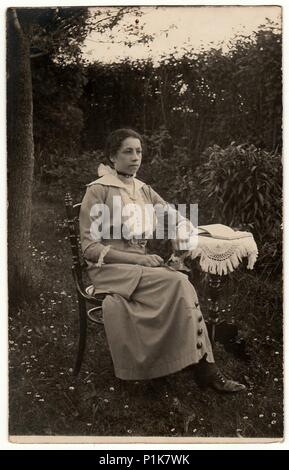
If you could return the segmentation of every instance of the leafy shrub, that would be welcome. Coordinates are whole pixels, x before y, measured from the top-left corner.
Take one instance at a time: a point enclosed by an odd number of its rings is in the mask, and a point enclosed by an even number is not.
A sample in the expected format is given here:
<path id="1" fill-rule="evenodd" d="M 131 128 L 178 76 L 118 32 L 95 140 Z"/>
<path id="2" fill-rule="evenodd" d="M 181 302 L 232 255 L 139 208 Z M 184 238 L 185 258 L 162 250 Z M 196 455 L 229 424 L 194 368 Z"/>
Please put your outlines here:
<path id="1" fill-rule="evenodd" d="M 234 142 L 224 149 L 216 145 L 206 149 L 201 158 L 203 162 L 198 169 L 198 175 L 206 203 L 211 209 L 212 223 L 216 222 L 251 231 L 256 239 L 260 252 L 258 265 L 262 270 L 266 269 L 272 273 L 280 270 L 282 245 L 281 229 L 282 209 L 282 164 L 280 155 L 270 153 L 247 144 L 237 145 Z"/>
<path id="2" fill-rule="evenodd" d="M 71 64 L 63 66 L 48 59 L 39 61 L 32 61 L 33 91 L 33 110 L 34 132 L 35 156 L 35 177 L 38 178 L 44 165 L 49 169 L 53 170 L 57 161 L 60 166 L 68 156 L 75 157 L 81 152 L 81 133 L 84 127 L 85 115 L 79 104 L 82 94 L 84 78 L 83 73 L 78 66 Z"/>
<path id="3" fill-rule="evenodd" d="M 101 152 L 97 151 L 93 152 L 84 152 L 77 157 L 67 156 L 61 158 L 61 163 L 58 155 L 51 156 L 49 165 L 43 165 L 41 169 L 41 176 L 39 185 L 36 188 L 36 192 L 41 194 L 45 192 L 45 196 L 54 199 L 63 196 L 66 191 L 70 191 L 77 199 L 82 198 L 85 190 L 85 185 L 97 178 L 97 170 L 99 163 L 103 160 Z"/>
<path id="4" fill-rule="evenodd" d="M 281 159 L 280 155 L 276 155 L 247 144 L 237 145 L 234 142 L 224 149 L 216 145 L 205 150 L 202 155 L 203 162 L 198 169 L 198 173 L 207 201 L 212 203 L 212 218 L 231 226 L 247 226 L 252 229 L 257 239 L 261 241 L 270 238 L 275 231 L 280 227 L 281 219 L 282 180 Z"/>
<path id="5" fill-rule="evenodd" d="M 175 185 L 176 177 L 182 170 L 183 167 L 187 165 L 188 155 L 187 148 L 182 138 L 177 145 L 171 135 L 165 126 L 161 126 L 152 133 L 144 134 L 145 148 L 142 164 L 138 176 L 142 180 L 149 184 L 165 198 L 169 200 L 173 197 Z"/>

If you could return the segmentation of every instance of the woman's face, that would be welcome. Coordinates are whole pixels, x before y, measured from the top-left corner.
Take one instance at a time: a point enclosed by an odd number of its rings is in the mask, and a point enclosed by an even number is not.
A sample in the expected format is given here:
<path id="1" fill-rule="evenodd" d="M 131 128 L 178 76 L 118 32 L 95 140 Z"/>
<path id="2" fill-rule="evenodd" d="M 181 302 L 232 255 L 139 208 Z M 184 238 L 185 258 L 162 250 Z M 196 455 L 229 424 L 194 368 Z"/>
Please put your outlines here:
<path id="1" fill-rule="evenodd" d="M 125 173 L 129 174 L 133 174 L 137 172 L 141 164 L 142 156 L 142 149 L 140 140 L 136 138 L 132 137 L 128 137 L 122 141 L 121 145 L 114 156 L 110 157 L 113 162 L 116 170 Z"/>

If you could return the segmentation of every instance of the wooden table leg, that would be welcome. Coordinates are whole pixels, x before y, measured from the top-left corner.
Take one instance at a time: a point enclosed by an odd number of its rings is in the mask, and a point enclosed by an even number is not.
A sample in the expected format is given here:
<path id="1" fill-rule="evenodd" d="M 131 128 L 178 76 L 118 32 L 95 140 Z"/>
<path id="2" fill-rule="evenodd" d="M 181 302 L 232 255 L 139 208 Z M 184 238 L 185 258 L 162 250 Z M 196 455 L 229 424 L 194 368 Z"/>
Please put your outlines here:
<path id="1" fill-rule="evenodd" d="M 209 307 L 209 318 L 208 322 L 209 326 L 209 334 L 212 345 L 214 347 L 216 339 L 216 326 L 220 320 L 220 307 L 219 303 L 221 290 L 222 290 L 221 285 L 222 283 L 221 276 L 212 274 L 208 274 L 208 287 L 209 295 L 208 299 Z"/>
<path id="2" fill-rule="evenodd" d="M 232 353 L 240 359 L 249 360 L 250 357 L 246 349 L 246 343 L 244 338 L 238 336 L 238 328 L 234 321 L 227 321 L 221 318 L 222 313 L 231 313 L 231 304 L 228 302 L 221 307 L 221 297 L 225 290 L 228 280 L 228 276 L 221 276 L 213 274 L 208 274 L 208 314 L 208 331 L 213 349 L 216 341 L 222 343 L 227 351 Z"/>

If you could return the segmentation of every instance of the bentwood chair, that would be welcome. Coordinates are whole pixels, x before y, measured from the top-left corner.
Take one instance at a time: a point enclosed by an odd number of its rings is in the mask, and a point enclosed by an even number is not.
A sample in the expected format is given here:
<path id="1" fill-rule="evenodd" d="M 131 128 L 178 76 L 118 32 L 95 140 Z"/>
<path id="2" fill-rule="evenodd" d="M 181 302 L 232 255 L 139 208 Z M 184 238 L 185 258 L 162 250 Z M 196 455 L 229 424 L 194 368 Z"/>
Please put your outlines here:
<path id="1" fill-rule="evenodd" d="M 98 324 L 103 325 L 102 303 L 107 294 L 91 295 L 93 290 L 93 286 L 89 285 L 85 288 L 85 280 L 86 262 L 81 252 L 79 228 L 79 215 L 81 203 L 74 204 L 70 193 L 66 193 L 65 197 L 66 217 L 67 215 L 66 221 L 69 233 L 69 237 L 72 256 L 72 273 L 78 299 L 79 315 L 79 329 L 78 350 L 73 372 L 75 376 L 79 374 L 85 350 L 87 334 L 87 325 L 88 321 Z M 89 309 L 87 305 L 91 306 Z"/>

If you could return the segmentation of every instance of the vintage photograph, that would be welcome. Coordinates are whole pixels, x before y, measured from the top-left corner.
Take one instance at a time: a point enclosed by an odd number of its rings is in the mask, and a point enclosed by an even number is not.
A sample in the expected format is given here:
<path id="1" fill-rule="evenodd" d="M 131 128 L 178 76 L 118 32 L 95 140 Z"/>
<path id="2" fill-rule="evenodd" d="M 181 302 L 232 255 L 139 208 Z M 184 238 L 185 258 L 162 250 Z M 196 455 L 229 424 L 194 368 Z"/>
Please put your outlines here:
<path id="1" fill-rule="evenodd" d="M 265 5 L 189 6 L 94 6 L 63 7 L 9 7 L 6 13 L 9 340 L 9 437 L 11 442 L 76 442 L 217 442 L 222 439 L 228 442 L 264 442 L 283 439 L 282 189 L 282 7 Z"/>

